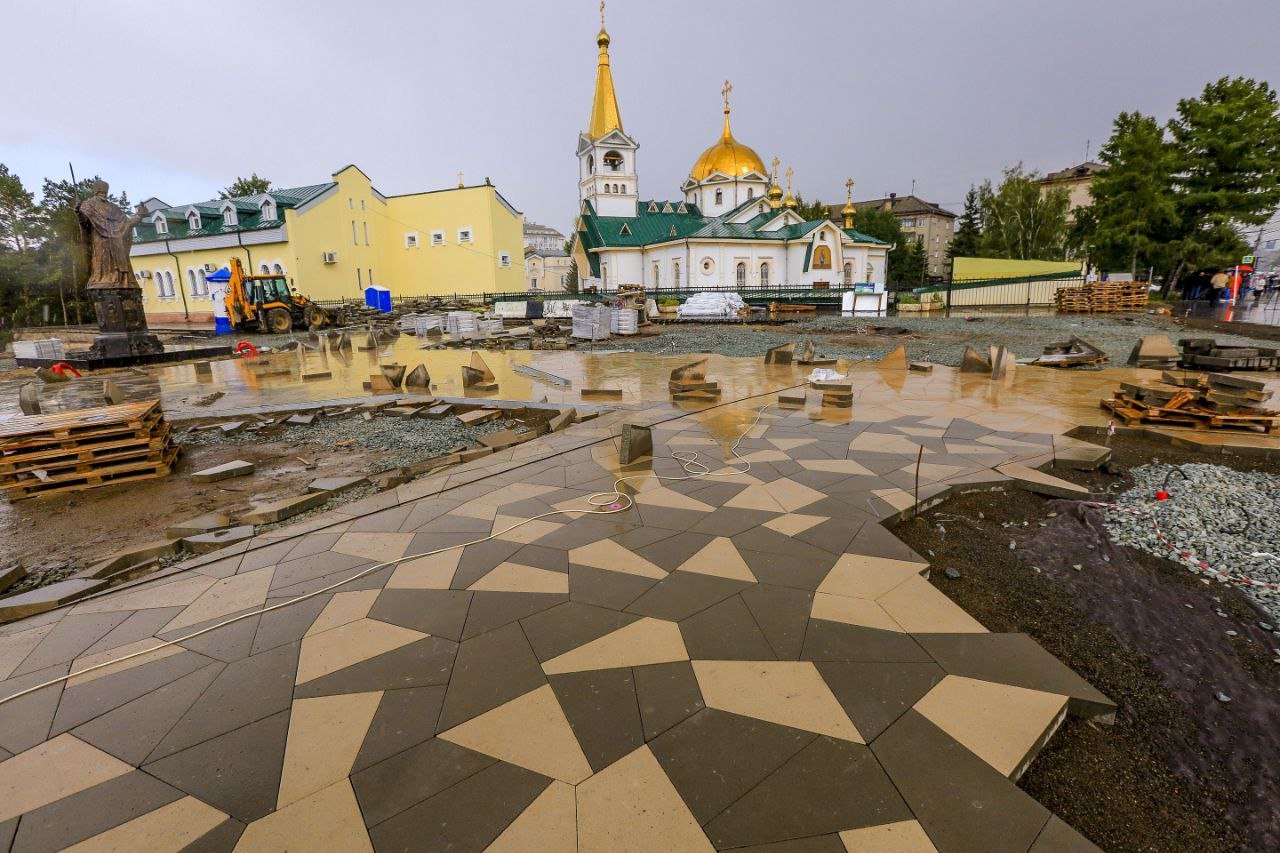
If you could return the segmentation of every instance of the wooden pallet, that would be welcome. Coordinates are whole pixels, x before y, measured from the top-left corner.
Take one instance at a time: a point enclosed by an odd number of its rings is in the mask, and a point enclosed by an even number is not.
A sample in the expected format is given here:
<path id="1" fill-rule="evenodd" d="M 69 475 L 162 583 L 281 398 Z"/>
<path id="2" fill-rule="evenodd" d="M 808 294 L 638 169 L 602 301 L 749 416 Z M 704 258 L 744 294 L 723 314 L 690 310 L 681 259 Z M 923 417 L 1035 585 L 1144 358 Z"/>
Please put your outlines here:
<path id="1" fill-rule="evenodd" d="M 10 453 L 54 446 L 74 447 L 103 440 L 116 439 L 130 435 L 148 435 L 162 418 L 158 400 L 145 403 L 137 403 L 86 410 L 79 410 L 39 416 L 28 416 L 0 423 L 0 453 Z"/>
<path id="2" fill-rule="evenodd" d="M 1204 410 L 1184 403 L 1175 408 L 1151 406 L 1117 391 L 1113 398 L 1100 401 L 1102 407 L 1112 412 L 1129 426 L 1148 425 L 1189 428 L 1198 430 L 1221 429 L 1274 434 L 1280 432 L 1280 415 L 1268 412 L 1236 414 L 1228 414 Z"/>
<path id="3" fill-rule="evenodd" d="M 11 502 L 37 497 L 42 497 L 104 486 L 169 476 L 179 451 L 178 446 L 171 446 L 159 461 L 113 466 L 92 472 L 78 472 L 51 478 L 47 481 L 34 480 L 29 483 L 5 486 L 4 491 Z"/>
<path id="4" fill-rule="evenodd" d="M 53 447 L 22 453 L 0 454 L 0 475 L 33 468 L 56 467 L 71 462 L 87 462 L 110 456 L 121 451 L 143 449 L 161 449 L 167 444 L 171 431 L 169 424 L 163 423 L 148 435 L 132 435 L 122 438 L 112 437 L 108 440 L 90 443 L 74 443 L 69 447 Z"/>
<path id="5" fill-rule="evenodd" d="M 36 475 L 35 471 L 43 471 L 49 478 L 60 477 L 72 473 L 89 474 L 122 465 L 151 462 L 156 464 L 162 461 L 172 446 L 167 442 L 162 442 L 154 447 L 145 446 L 136 448 L 118 450 L 89 460 L 65 460 L 60 462 L 34 465 L 5 474 L 0 480 L 0 487 L 37 482 L 47 482 Z"/>

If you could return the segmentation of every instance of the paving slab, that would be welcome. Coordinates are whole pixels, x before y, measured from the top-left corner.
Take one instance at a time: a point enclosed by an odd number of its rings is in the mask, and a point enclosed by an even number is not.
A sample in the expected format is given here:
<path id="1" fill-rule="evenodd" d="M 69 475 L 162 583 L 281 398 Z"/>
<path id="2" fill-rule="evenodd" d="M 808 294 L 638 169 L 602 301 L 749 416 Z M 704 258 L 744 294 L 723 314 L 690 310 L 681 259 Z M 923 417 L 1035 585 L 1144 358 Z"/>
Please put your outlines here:
<path id="1" fill-rule="evenodd" d="M 239 522 L 244 525 L 256 525 L 272 523 L 286 519 L 324 504 L 331 496 L 330 492 L 316 490 L 302 495 L 287 497 L 256 506 L 239 517 Z"/>
<path id="2" fill-rule="evenodd" d="M 308 486 L 308 491 L 315 492 L 323 492 L 331 496 L 344 492 L 362 485 L 368 482 L 368 478 L 363 476 L 351 476 L 349 477 L 329 477 L 313 480 Z"/>
<path id="3" fill-rule="evenodd" d="M 241 525 L 234 527 L 193 536 L 186 537 L 182 540 L 188 549 L 197 554 L 202 554 L 252 539 L 255 528 L 251 525 Z"/>
<path id="4" fill-rule="evenodd" d="M 209 483 L 231 478 L 249 475 L 254 473 L 255 469 L 254 463 L 238 460 L 194 472 L 191 476 L 192 482 L 203 483 Z"/>

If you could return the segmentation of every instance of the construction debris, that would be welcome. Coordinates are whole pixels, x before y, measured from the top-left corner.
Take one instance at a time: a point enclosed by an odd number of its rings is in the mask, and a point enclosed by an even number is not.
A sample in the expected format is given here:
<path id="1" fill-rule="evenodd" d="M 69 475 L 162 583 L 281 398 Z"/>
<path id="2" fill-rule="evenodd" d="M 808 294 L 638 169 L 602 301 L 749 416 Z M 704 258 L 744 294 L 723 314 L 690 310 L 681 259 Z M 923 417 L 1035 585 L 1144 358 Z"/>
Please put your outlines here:
<path id="1" fill-rule="evenodd" d="M 837 359 L 824 355 L 817 354 L 814 344 L 810 341 L 805 341 L 795 353 L 795 360 L 799 365 L 806 366 L 830 366 L 837 364 Z"/>
<path id="2" fill-rule="evenodd" d="M 21 410 L 24 415 L 37 415 L 41 414 L 40 396 L 39 388 L 33 383 L 24 383 L 19 390 L 19 404 Z"/>
<path id="3" fill-rule="evenodd" d="M 631 464 L 643 457 L 652 456 L 653 452 L 652 430 L 648 427 L 627 423 L 622 426 L 621 435 L 621 445 L 619 454 L 620 464 L 625 465 Z"/>
<path id="4" fill-rule="evenodd" d="M 1083 338 L 1073 335 L 1069 341 L 1054 343 L 1045 346 L 1042 355 L 1034 359 L 1031 363 L 1041 366 L 1064 368 L 1087 367 L 1098 367 L 1109 362 L 1110 358 L 1105 351 Z"/>
<path id="5" fill-rule="evenodd" d="M 1262 383 L 1227 375 L 1180 376 L 1166 373 L 1165 377 L 1178 380 L 1174 382 L 1124 382 L 1111 399 L 1103 399 L 1100 404 L 1129 425 L 1147 424 L 1161 426 L 1180 426 L 1198 429 L 1232 429 L 1268 433 L 1280 432 L 1280 413 L 1261 407 L 1271 396 Z"/>
<path id="6" fill-rule="evenodd" d="M 792 363 L 794 357 L 795 343 L 788 343 L 781 345 L 769 348 L 765 356 L 765 364 L 774 364 L 783 365 Z"/>
<path id="7" fill-rule="evenodd" d="M 1177 365 L 1179 358 L 1179 353 L 1167 336 L 1158 334 L 1141 337 L 1135 345 L 1126 363 L 1130 366 L 1158 369 L 1170 368 Z"/>
<path id="8" fill-rule="evenodd" d="M 777 399 L 777 404 L 779 408 L 788 409 L 804 409 L 806 402 L 806 394 L 802 391 L 792 391 L 788 392 L 779 392 Z"/>
<path id="9" fill-rule="evenodd" d="M 971 347 L 966 346 L 963 356 L 963 360 L 959 369 L 961 373 L 979 373 L 989 375 L 991 374 L 992 366 L 989 360 L 978 353 Z"/>
<path id="10" fill-rule="evenodd" d="M 1280 350 L 1272 348 L 1238 346 L 1219 344 L 1213 339 L 1180 339 L 1179 344 L 1182 350 L 1180 364 L 1184 368 L 1212 368 L 1218 370 L 1273 370 L 1280 369 Z"/>
<path id="11" fill-rule="evenodd" d="M 622 399 L 623 393 L 622 389 L 594 388 L 583 388 L 580 392 L 581 399 Z"/>
<path id="12" fill-rule="evenodd" d="M 931 362 L 911 362 L 908 366 L 910 371 L 926 373 L 932 373 L 933 365 Z"/>
<path id="13" fill-rule="evenodd" d="M 226 479 L 254 474 L 255 468 L 254 463 L 238 460 L 226 463 L 196 472 L 191 475 L 191 481 L 198 483 L 210 483 Z"/>
<path id="14" fill-rule="evenodd" d="M 496 390 L 498 386 L 496 378 L 478 352 L 473 351 L 471 355 L 471 362 L 469 366 L 465 365 L 461 367 L 463 384 L 463 388 L 473 388 L 479 390 Z"/>
<path id="15" fill-rule="evenodd" d="M 405 365 L 394 363 L 379 365 L 380 372 L 393 389 L 398 389 L 402 386 L 407 369 Z"/>
<path id="16" fill-rule="evenodd" d="M 431 385 L 431 378 L 424 364 L 419 364 L 411 371 L 406 376 L 403 383 L 405 388 L 424 388 L 429 389 Z"/>
<path id="17" fill-rule="evenodd" d="M 516 364 L 513 369 L 516 372 L 550 384 L 569 388 L 572 384 L 571 380 L 522 364 Z"/>
<path id="18" fill-rule="evenodd" d="M 1101 281 L 1087 283 L 1080 287 L 1059 289 L 1055 294 L 1055 309 L 1061 313 L 1110 313 L 1146 311 L 1149 299 L 1149 285 L 1145 282 L 1122 282 Z"/>
<path id="19" fill-rule="evenodd" d="M 46 415 L 34 415 L 0 424 L 0 486 L 10 501 L 93 488 L 114 483 L 168 476 L 178 453 L 157 400 L 86 410 L 76 410 Z"/>
<path id="20" fill-rule="evenodd" d="M 1004 345 L 991 347 L 991 376 L 992 380 L 1003 379 L 1012 370 L 1016 367 L 1016 357 Z"/>

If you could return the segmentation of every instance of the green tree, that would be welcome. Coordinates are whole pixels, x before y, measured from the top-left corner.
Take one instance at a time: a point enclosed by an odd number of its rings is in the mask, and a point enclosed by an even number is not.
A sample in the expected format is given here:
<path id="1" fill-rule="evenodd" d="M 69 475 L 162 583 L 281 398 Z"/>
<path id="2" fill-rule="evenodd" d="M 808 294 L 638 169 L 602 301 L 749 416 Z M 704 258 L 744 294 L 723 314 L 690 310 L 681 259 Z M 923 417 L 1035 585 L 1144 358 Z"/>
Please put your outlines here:
<path id="1" fill-rule="evenodd" d="M 888 211 L 880 208 L 865 208 L 858 211 L 854 220 L 854 230 L 890 244 L 886 276 L 888 285 L 909 287 L 918 286 L 922 269 L 921 262 L 923 251 L 914 241 L 907 238 L 897 217 Z"/>
<path id="2" fill-rule="evenodd" d="M 981 246 L 982 230 L 981 213 L 977 188 L 971 185 L 966 195 L 963 213 L 959 220 L 957 229 L 948 250 L 948 258 L 977 256 Z"/>
<path id="3" fill-rule="evenodd" d="M 1167 241 L 1176 236 L 1179 217 L 1173 192 L 1175 153 L 1156 119 L 1136 112 L 1122 112 L 1115 120 L 1111 137 L 1099 153 L 1099 160 L 1108 167 L 1097 175 L 1090 186 L 1093 205 L 1078 211 L 1072 240 L 1083 246 L 1090 246 L 1089 255 L 1095 264 L 1105 269 L 1129 269 L 1131 273 L 1155 264 Z"/>
<path id="4" fill-rule="evenodd" d="M 576 260 L 571 260 L 568 272 L 566 277 L 564 289 L 566 293 L 575 294 L 579 294 L 579 275 Z M 564 245 L 564 250 L 572 259 L 573 255 L 574 240 L 569 238 Z"/>
<path id="5" fill-rule="evenodd" d="M 805 202 L 802 196 L 798 194 L 795 197 L 796 205 L 795 212 L 800 216 L 803 221 L 810 221 L 826 219 L 829 217 L 829 212 L 828 207 L 819 200 L 809 203 Z"/>
<path id="6" fill-rule="evenodd" d="M 219 198 L 224 199 L 254 195 L 264 193 L 270 190 L 272 184 L 268 179 L 260 177 L 255 172 L 248 178 L 239 177 L 229 186 L 220 191 Z"/>
<path id="7" fill-rule="evenodd" d="M 1062 260 L 1065 256 L 1067 229 L 1068 192 L 1061 187 L 1042 192 L 1039 174 L 1018 165 L 1004 171 L 1001 183 L 995 188 L 988 179 L 978 190 L 979 208 L 983 227 L 980 251 L 986 257 L 1032 260 Z"/>
<path id="8" fill-rule="evenodd" d="M 1237 227 L 1263 224 L 1280 204 L 1280 114 L 1276 93 L 1268 83 L 1242 78 L 1222 78 L 1206 85 L 1199 98 L 1179 100 L 1176 117 L 1167 124 L 1174 151 L 1174 192 L 1179 227 L 1177 236 L 1168 242 L 1170 272 L 1165 281 L 1165 293 L 1173 289 L 1184 271 L 1229 264 L 1248 246 L 1238 235 Z"/>

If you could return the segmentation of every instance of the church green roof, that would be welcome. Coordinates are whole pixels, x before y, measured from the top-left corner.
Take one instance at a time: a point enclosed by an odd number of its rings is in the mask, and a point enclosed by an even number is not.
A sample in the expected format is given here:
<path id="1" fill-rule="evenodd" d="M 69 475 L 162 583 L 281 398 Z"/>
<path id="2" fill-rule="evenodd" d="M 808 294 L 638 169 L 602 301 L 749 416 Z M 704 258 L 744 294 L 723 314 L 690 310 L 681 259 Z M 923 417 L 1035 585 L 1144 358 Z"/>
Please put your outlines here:
<path id="1" fill-rule="evenodd" d="M 281 227 L 284 221 L 284 210 L 300 206 L 324 193 L 337 184 L 331 183 L 270 190 L 265 193 L 227 199 L 218 199 L 174 206 L 148 211 L 144 220 L 136 226 L 135 244 L 168 240 L 196 238 Z M 237 210 L 237 225 L 226 226 L 220 209 L 229 201 Z M 261 204 L 269 196 L 275 203 L 277 217 L 273 219 L 262 219 Z M 168 233 L 157 233 L 152 219 L 157 212 L 162 213 L 168 224 Z M 190 229 L 186 212 L 193 208 L 200 213 L 201 225 L 200 229 Z"/>

